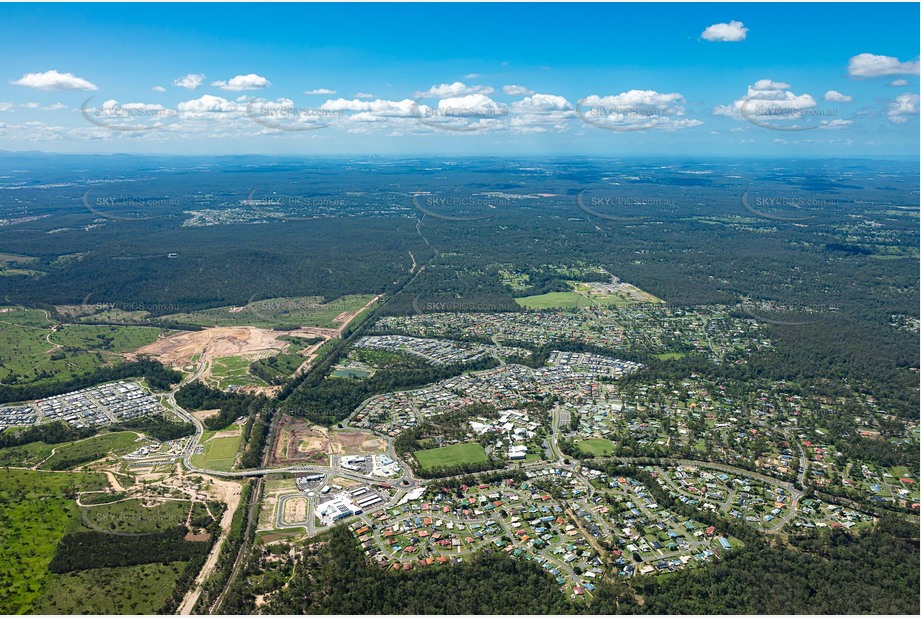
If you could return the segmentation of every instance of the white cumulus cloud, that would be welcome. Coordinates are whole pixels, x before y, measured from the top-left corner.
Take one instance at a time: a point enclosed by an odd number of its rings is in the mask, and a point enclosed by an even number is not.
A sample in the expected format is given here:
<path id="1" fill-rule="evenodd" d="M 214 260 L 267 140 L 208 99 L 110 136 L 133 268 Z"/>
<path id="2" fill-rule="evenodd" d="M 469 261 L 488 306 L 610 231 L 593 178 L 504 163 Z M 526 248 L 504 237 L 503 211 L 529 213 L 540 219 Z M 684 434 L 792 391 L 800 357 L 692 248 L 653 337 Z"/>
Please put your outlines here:
<path id="1" fill-rule="evenodd" d="M 728 105 L 719 105 L 713 108 L 713 114 L 737 118 L 761 116 L 765 119 L 784 120 L 799 118 L 803 111 L 816 106 L 816 101 L 810 94 L 804 94 L 798 95 L 789 90 L 789 84 L 768 79 L 761 79 L 748 87 L 747 94 Z"/>
<path id="2" fill-rule="evenodd" d="M 903 87 L 909 85 L 909 84 L 908 80 L 900 78 L 892 81 L 887 85 L 894 87 Z"/>
<path id="3" fill-rule="evenodd" d="M 758 91 L 781 90 L 788 89 L 792 86 L 784 82 L 778 82 L 768 79 L 762 79 L 755 82 L 751 87 L 751 89 Z"/>
<path id="4" fill-rule="evenodd" d="M 158 85 L 155 86 L 150 89 L 155 92 L 165 92 L 166 88 L 162 86 Z"/>
<path id="5" fill-rule="evenodd" d="M 342 112 L 360 112 L 381 117 L 411 117 L 415 115 L 414 108 L 425 107 L 419 106 L 411 99 L 405 99 L 401 101 L 396 101 L 377 99 L 372 101 L 356 99 L 349 100 L 340 98 L 327 101 L 320 106 L 320 110 Z"/>
<path id="6" fill-rule="evenodd" d="M 512 104 L 512 109 L 516 111 L 567 111 L 572 112 L 573 107 L 567 99 L 561 96 L 549 94 L 533 94 L 533 96 L 529 96 Z"/>
<path id="7" fill-rule="evenodd" d="M 484 94 L 470 94 L 465 96 L 443 98 L 438 103 L 437 109 L 442 115 L 464 117 L 472 116 L 477 117 L 484 116 L 493 117 L 507 114 L 506 106 L 493 100 Z"/>
<path id="8" fill-rule="evenodd" d="M 309 95 L 335 95 L 336 91 L 331 89 L 323 88 L 319 88 L 315 89 L 304 91 L 304 94 Z"/>
<path id="9" fill-rule="evenodd" d="M 714 24 L 708 27 L 701 33 L 700 37 L 708 41 L 715 42 L 736 42 L 745 40 L 748 30 L 741 21 L 731 21 L 728 23 L 720 23 Z"/>
<path id="10" fill-rule="evenodd" d="M 199 87 L 204 82 L 205 76 L 204 74 L 193 74 L 191 73 L 176 79 L 173 83 L 175 86 L 193 90 Z"/>
<path id="11" fill-rule="evenodd" d="M 564 97 L 551 94 L 542 94 L 538 93 L 511 104 L 510 108 L 512 113 L 510 124 L 513 131 L 525 133 L 532 133 L 553 131 L 562 132 L 570 129 L 570 122 L 576 115 L 573 105 Z"/>
<path id="12" fill-rule="evenodd" d="M 241 103 L 228 100 L 218 96 L 210 95 L 206 94 L 199 98 L 178 103 L 177 108 L 182 118 L 187 119 L 217 118 L 226 115 L 241 115 L 245 110 L 246 106 Z"/>
<path id="13" fill-rule="evenodd" d="M 211 85 L 227 91 L 257 90 L 266 88 L 272 85 L 268 79 L 259 75 L 251 73 L 246 75 L 238 75 L 226 81 L 222 80 L 214 81 Z"/>
<path id="14" fill-rule="evenodd" d="M 493 92 L 493 88 L 488 86 L 468 86 L 463 83 L 458 81 L 451 84 L 434 85 L 427 90 L 415 93 L 415 98 L 442 98 L 464 96 L 472 94 L 489 94 Z"/>
<path id="15" fill-rule="evenodd" d="M 906 93 L 897 97 L 890 105 L 887 114 L 888 117 L 893 123 L 900 124 L 907 122 L 910 116 L 915 116 L 919 115 L 919 95 L 915 93 Z"/>
<path id="16" fill-rule="evenodd" d="M 634 89 L 617 95 L 610 95 L 602 97 L 595 95 L 591 95 L 584 100 L 583 104 L 588 106 L 623 107 L 637 106 L 652 107 L 666 107 L 670 104 L 683 102 L 684 98 L 680 93 L 661 93 L 651 90 L 638 90 Z"/>
<path id="17" fill-rule="evenodd" d="M 847 95 L 835 90 L 828 90 L 824 95 L 824 99 L 827 101 L 843 103 L 851 102 L 854 97 Z"/>
<path id="18" fill-rule="evenodd" d="M 89 81 L 76 76 L 71 73 L 60 73 L 55 70 L 52 70 L 40 73 L 27 73 L 22 78 L 10 82 L 14 85 L 23 86 L 43 90 L 86 90 L 93 91 L 97 90 L 97 86 Z"/>
<path id="19" fill-rule="evenodd" d="M 852 77 L 872 77 L 892 75 L 906 75 L 919 73 L 919 61 L 901 62 L 895 57 L 862 53 L 849 58 L 848 71 Z"/>
<path id="20" fill-rule="evenodd" d="M 642 90 L 635 89 L 618 94 L 605 96 L 591 95 L 580 101 L 580 115 L 584 121 L 595 126 L 612 130 L 679 129 L 695 127 L 704 124 L 699 120 L 685 117 L 684 98 L 680 93 L 662 93 L 652 90 Z"/>

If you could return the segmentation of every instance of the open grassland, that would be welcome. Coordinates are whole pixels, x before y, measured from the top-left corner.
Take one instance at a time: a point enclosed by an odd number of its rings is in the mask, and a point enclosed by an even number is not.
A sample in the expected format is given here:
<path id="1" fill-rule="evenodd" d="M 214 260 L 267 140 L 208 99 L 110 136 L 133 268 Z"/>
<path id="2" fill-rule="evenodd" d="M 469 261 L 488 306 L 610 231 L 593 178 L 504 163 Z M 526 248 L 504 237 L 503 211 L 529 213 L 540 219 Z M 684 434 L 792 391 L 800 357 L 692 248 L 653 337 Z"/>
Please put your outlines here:
<path id="1" fill-rule="evenodd" d="M 185 524 L 192 504 L 186 501 L 168 501 L 148 506 L 138 499 L 134 499 L 82 508 L 76 531 L 85 531 L 92 530 L 106 532 L 128 534 L 142 534 L 160 532 Z"/>
<path id="2" fill-rule="evenodd" d="M 680 352 L 668 352 L 664 353 L 654 354 L 653 356 L 661 360 L 675 360 L 683 358 L 687 354 Z"/>
<path id="3" fill-rule="evenodd" d="M 209 379 L 215 383 L 216 387 L 223 390 L 231 386 L 245 386 L 250 385 L 265 386 L 266 382 L 248 372 L 251 361 L 245 358 L 237 356 L 229 356 L 227 357 L 217 358 L 213 359 Z"/>
<path id="4" fill-rule="evenodd" d="M 131 351 L 154 342 L 160 334 L 169 335 L 172 331 L 155 327 L 133 326 L 89 325 L 64 325 L 54 332 L 50 338 L 52 342 L 67 348 L 75 348 L 89 350 L 104 350 L 114 352 L 124 352 Z"/>
<path id="5" fill-rule="evenodd" d="M 476 464 L 488 462 L 488 458 L 484 449 L 479 443 L 465 443 L 437 448 L 417 451 L 413 453 L 419 463 L 420 467 L 426 470 L 442 466 L 449 467 L 459 466 L 467 464 Z"/>
<path id="6" fill-rule="evenodd" d="M 52 324 L 41 311 L 16 308 L 0 313 L 0 382 L 7 384 L 23 384 L 43 382 L 63 381 L 89 372 L 108 361 L 101 353 L 77 350 L 66 350 L 47 340 L 52 332 Z"/>
<path id="7" fill-rule="evenodd" d="M 514 298 L 520 306 L 531 309 L 569 309 L 588 308 L 594 306 L 606 306 L 621 307 L 644 303 L 662 303 L 660 299 L 632 285 L 621 283 L 614 289 L 610 289 L 610 284 L 603 284 L 567 281 L 574 291 L 568 292 L 553 292 L 533 296 Z"/>
<path id="8" fill-rule="evenodd" d="M 178 577 L 189 565 L 185 562 L 172 562 L 165 565 L 160 563 L 94 569 L 63 574 L 50 574 L 45 583 L 41 595 L 35 602 L 33 608 L 34 613 L 63 615 L 72 614 L 159 614 L 175 589 Z"/>
<path id="9" fill-rule="evenodd" d="M 591 303 L 584 297 L 574 292 L 551 292 L 549 293 L 527 297 L 515 298 L 516 303 L 523 307 L 531 309 L 546 309 L 551 308 L 572 309 L 590 306 Z"/>
<path id="10" fill-rule="evenodd" d="M 79 517 L 78 508 L 74 499 L 77 491 L 99 490 L 107 486 L 105 476 L 97 473 L 79 473 L 57 474 L 35 471 L 7 469 L 0 476 L 0 599 L 0 614 L 17 614 L 31 611 L 33 602 L 40 592 L 48 572 L 48 566 L 55 553 L 57 543 Z"/>
<path id="11" fill-rule="evenodd" d="M 321 297 L 302 297 L 276 298 L 251 302 L 242 307 L 222 307 L 195 312 L 164 316 L 162 320 L 205 326 L 253 326 L 269 328 L 276 327 L 304 327 L 337 328 L 342 323 L 343 314 L 352 314 L 358 311 L 372 299 L 373 295 L 364 294 L 343 296 L 330 302 L 324 302 Z"/>
<path id="12" fill-rule="evenodd" d="M 47 470 L 61 470 L 71 468 L 103 458 L 113 451 L 117 453 L 130 452 L 137 447 L 136 441 L 139 435 L 131 431 L 100 434 L 83 440 L 55 446 L 55 452 L 40 467 Z"/>
<path id="13" fill-rule="evenodd" d="M 117 353 L 132 350 L 155 341 L 163 329 L 152 327 L 130 326 L 62 325 L 49 319 L 44 311 L 16 307 L 1 307 L 0 312 L 0 382 L 7 384 L 47 383 L 67 380 L 90 372 L 102 366 L 121 363 L 122 359 Z"/>
<path id="14" fill-rule="evenodd" d="M 34 466 L 45 459 L 52 453 L 53 446 L 40 442 L 33 442 L 22 445 L 4 448 L 0 449 L 0 467 L 30 467 Z"/>
<path id="15" fill-rule="evenodd" d="M 662 300 L 632 285 L 623 283 L 619 284 L 616 290 L 611 291 L 600 286 L 608 284 L 596 284 L 580 282 L 569 282 L 576 293 L 585 296 L 587 304 L 607 306 L 622 307 L 642 303 L 662 303 Z"/>
<path id="16" fill-rule="evenodd" d="M 126 309 L 110 304 L 94 304 L 85 303 L 78 305 L 55 305 L 56 314 L 66 317 L 67 321 L 78 323 L 84 322 L 101 323 L 134 324 L 142 325 L 150 323 L 148 311 Z"/>
<path id="17" fill-rule="evenodd" d="M 38 257 L 14 254 L 0 252 L 0 267 L 6 267 L 12 265 L 21 265 L 36 261 Z"/>
<path id="18" fill-rule="evenodd" d="M 7 276 L 27 276 L 38 277 L 44 275 L 45 273 L 41 271 L 15 267 L 5 266 L 0 266 L 0 277 Z"/>

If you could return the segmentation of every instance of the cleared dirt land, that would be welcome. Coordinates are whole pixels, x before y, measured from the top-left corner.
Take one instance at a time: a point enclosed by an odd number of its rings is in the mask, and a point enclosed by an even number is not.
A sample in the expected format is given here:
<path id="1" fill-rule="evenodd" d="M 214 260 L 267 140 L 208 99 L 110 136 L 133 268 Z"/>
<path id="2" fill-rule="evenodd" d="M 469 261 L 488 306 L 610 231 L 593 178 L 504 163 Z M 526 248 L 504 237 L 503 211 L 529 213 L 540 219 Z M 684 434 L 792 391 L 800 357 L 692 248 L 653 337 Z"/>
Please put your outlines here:
<path id="1" fill-rule="evenodd" d="M 258 524 L 258 531 L 275 530 L 277 510 L 280 496 L 298 492 L 296 484 L 293 478 L 291 479 L 269 480 L 265 482 L 261 507 L 259 511 Z"/>
<path id="2" fill-rule="evenodd" d="M 298 497 L 290 499 L 285 502 L 285 507 L 282 519 L 284 523 L 292 524 L 306 521 L 308 505 L 307 499 Z"/>
<path id="3" fill-rule="evenodd" d="M 278 340 L 278 336 L 286 333 L 251 327 L 216 327 L 199 331 L 178 333 L 161 339 L 153 343 L 138 349 L 135 353 L 150 355 L 163 363 L 180 369 L 191 364 L 194 356 L 204 354 L 207 358 L 201 359 L 249 355 L 257 355 L 261 352 L 273 352 L 286 350 L 288 343 Z"/>
<path id="4" fill-rule="evenodd" d="M 385 440 L 367 432 L 357 431 L 335 431 L 306 422 L 286 415 L 281 421 L 273 449 L 273 464 L 302 463 L 306 462 L 327 463 L 330 455 L 354 454 L 381 454 L 386 452 L 387 444 Z"/>

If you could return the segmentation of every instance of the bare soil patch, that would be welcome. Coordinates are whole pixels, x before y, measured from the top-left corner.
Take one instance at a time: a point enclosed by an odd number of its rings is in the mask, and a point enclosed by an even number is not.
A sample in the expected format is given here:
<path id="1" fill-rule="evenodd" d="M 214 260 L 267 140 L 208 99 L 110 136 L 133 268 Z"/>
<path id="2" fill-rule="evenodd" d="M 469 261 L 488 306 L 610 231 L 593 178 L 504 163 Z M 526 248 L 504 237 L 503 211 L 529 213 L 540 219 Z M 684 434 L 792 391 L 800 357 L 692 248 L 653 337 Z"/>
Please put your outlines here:
<path id="1" fill-rule="evenodd" d="M 286 333 L 252 327 L 215 327 L 199 331 L 176 333 L 136 350 L 135 354 L 145 354 L 155 358 L 164 364 L 179 368 L 190 365 L 193 357 L 199 354 L 203 355 L 198 362 L 203 362 L 213 358 L 236 356 L 257 357 L 263 355 L 270 355 L 287 349 L 288 343 L 278 340 L 278 336 Z"/>
<path id="2" fill-rule="evenodd" d="M 190 413 L 201 422 L 219 413 L 221 411 L 218 409 L 212 409 L 210 410 L 202 410 Z"/>
<path id="3" fill-rule="evenodd" d="M 286 416 L 280 422 L 276 440 L 272 450 L 273 464 L 316 462 L 327 462 L 330 455 L 365 454 L 382 454 L 386 452 L 387 444 L 385 440 L 367 432 L 353 430 L 345 431 L 334 431 L 324 427 L 317 426 L 297 418 Z"/>
<path id="4" fill-rule="evenodd" d="M 242 436 L 242 429 L 227 429 L 216 432 L 209 440 L 213 439 L 233 437 Z"/>
<path id="5" fill-rule="evenodd" d="M 285 501 L 285 507 L 282 519 L 284 523 L 298 523 L 306 520 L 307 514 L 308 503 L 306 498 L 293 498 Z"/>

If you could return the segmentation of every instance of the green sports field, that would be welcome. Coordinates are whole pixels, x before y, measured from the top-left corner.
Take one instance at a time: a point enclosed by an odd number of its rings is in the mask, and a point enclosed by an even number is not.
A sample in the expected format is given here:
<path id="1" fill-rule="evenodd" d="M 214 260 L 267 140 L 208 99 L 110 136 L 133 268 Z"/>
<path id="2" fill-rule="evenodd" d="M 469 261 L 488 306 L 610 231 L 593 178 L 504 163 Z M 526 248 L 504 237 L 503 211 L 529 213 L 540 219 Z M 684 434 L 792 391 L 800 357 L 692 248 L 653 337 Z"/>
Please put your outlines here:
<path id="1" fill-rule="evenodd" d="M 613 451 L 615 446 L 613 442 L 607 439 L 601 438 L 592 438 L 578 442 L 577 447 L 583 452 L 589 455 L 596 456 L 605 456 L 611 454 Z"/>
<path id="2" fill-rule="evenodd" d="M 192 464 L 207 469 L 230 471 L 234 465 L 239 448 L 242 441 L 242 435 L 220 437 L 214 438 L 216 432 L 206 431 L 202 438 L 203 453 L 192 456 Z M 241 429 L 236 425 L 231 425 L 228 430 Z"/>
<path id="3" fill-rule="evenodd" d="M 488 458 L 484 449 L 479 443 L 465 443 L 437 448 L 417 451 L 413 454 L 423 469 L 430 469 L 441 466 L 453 467 L 468 464 L 487 463 Z"/>

